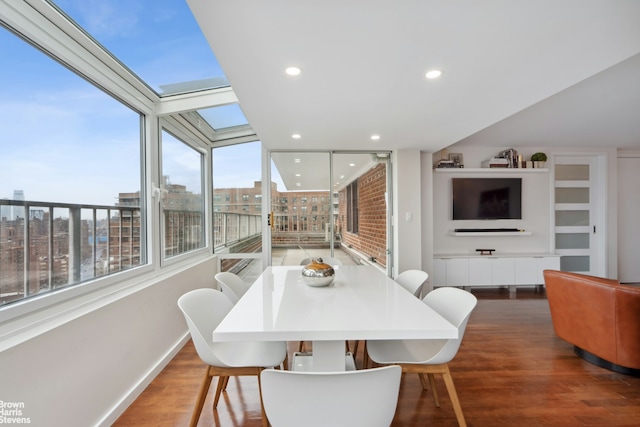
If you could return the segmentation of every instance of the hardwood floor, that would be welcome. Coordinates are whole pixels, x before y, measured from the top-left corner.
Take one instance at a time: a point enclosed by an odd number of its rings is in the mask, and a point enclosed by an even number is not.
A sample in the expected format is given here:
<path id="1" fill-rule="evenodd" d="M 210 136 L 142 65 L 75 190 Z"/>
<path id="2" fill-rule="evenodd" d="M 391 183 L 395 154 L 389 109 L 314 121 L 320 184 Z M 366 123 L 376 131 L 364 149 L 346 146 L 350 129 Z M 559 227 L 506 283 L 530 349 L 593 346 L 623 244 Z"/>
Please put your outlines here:
<path id="1" fill-rule="evenodd" d="M 573 347 L 555 336 L 543 292 L 520 288 L 514 296 L 505 289 L 493 290 L 474 290 L 479 302 L 471 317 L 458 356 L 449 364 L 467 423 L 471 427 L 536 426 L 640 426 L 640 379 L 611 372 L 585 362 L 573 353 Z M 206 370 L 190 342 L 183 349 L 117 421 L 113 426 L 183 426 L 188 425 L 200 382 Z M 417 374 L 403 377 L 397 411 L 392 427 L 432 426 L 458 426 L 443 381 L 437 377 L 437 388 L 441 403 L 440 409 L 435 407 L 430 390 L 423 391 Z M 255 378 L 232 378 L 215 412 L 211 410 L 213 390 L 209 394 L 198 426 L 259 427 L 261 423 L 257 382 Z M 292 343 L 289 350 L 294 351 L 298 343 Z"/>

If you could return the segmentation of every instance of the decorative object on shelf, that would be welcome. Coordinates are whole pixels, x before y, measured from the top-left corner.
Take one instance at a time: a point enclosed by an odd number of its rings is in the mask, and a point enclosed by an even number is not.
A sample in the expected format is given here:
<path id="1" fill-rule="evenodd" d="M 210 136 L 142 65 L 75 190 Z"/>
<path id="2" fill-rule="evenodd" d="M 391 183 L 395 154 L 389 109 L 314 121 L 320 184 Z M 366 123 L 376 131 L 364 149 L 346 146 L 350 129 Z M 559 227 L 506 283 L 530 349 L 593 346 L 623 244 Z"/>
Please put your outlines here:
<path id="1" fill-rule="evenodd" d="M 332 266 L 323 262 L 322 258 L 312 259 L 311 263 L 303 267 L 302 272 L 303 279 L 306 284 L 313 287 L 321 287 L 328 286 L 333 282 L 335 275 L 335 271 Z"/>
<path id="2" fill-rule="evenodd" d="M 437 156 L 437 154 L 433 157 L 435 161 L 433 165 L 434 168 L 449 168 L 453 167 L 453 163 L 449 158 L 448 152 L 447 149 L 442 149 L 441 151 L 440 149 L 440 154 L 439 159 L 436 160 Z"/>
<path id="3" fill-rule="evenodd" d="M 503 158 L 508 160 L 508 167 L 511 168 L 517 168 L 518 166 L 518 153 L 515 149 L 511 148 L 510 149 L 504 150 L 499 153 L 497 157 L 499 158 Z"/>
<path id="4" fill-rule="evenodd" d="M 492 253 L 496 250 L 494 249 L 476 249 L 476 252 L 480 252 L 480 255 L 492 255 Z"/>
<path id="5" fill-rule="evenodd" d="M 545 163 L 547 160 L 547 156 L 545 153 L 541 152 L 536 152 L 538 153 L 534 153 L 531 157 L 531 161 L 533 162 L 533 167 L 536 168 L 543 168 L 545 167 Z"/>
<path id="6" fill-rule="evenodd" d="M 453 162 L 454 168 L 462 168 L 464 167 L 463 158 L 463 154 L 461 153 L 449 153 L 449 160 Z"/>
<path id="7" fill-rule="evenodd" d="M 442 159 L 437 162 L 435 167 L 438 168 L 454 168 L 454 162 L 451 160 L 446 159 Z"/>

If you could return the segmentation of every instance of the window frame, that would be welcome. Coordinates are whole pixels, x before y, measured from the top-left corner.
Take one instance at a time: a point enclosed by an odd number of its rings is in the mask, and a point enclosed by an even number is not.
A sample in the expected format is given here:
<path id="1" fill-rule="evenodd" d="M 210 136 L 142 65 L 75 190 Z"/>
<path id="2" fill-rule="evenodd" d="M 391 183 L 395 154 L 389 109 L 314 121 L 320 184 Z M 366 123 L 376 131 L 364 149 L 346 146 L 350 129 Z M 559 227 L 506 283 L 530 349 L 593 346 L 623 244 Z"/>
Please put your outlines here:
<path id="1" fill-rule="evenodd" d="M 140 115 L 141 185 L 141 213 L 144 217 L 142 221 L 141 236 L 145 240 L 146 256 L 146 264 L 127 270 L 100 277 L 50 292 L 25 299 L 0 308 L 0 324 L 21 317 L 36 313 L 38 317 L 44 315 L 43 311 L 74 299 L 90 297 L 93 293 L 95 299 L 99 298 L 100 292 L 109 287 L 118 286 L 123 287 L 126 280 L 150 273 L 154 270 L 150 229 L 151 225 L 149 205 L 147 201 L 148 152 L 152 138 L 151 120 L 154 110 L 152 95 L 141 83 L 131 76 L 127 76 L 126 70 L 64 17 L 48 3 L 28 0 L 24 2 L 15 2 L 0 8 L 0 20 L 3 27 L 35 48 L 109 96 Z"/>
<path id="2" fill-rule="evenodd" d="M 359 212 L 358 185 L 358 178 L 350 183 L 346 187 L 346 200 L 347 204 L 346 209 L 347 221 L 347 232 L 354 234 L 358 234 L 359 228 L 359 220 L 358 216 Z"/>
<path id="3" fill-rule="evenodd" d="M 156 176 L 152 185 L 162 193 L 161 185 L 163 172 L 162 165 L 162 135 L 163 129 L 175 138 L 200 154 L 202 189 L 203 229 L 203 246 L 169 257 L 165 256 L 164 239 L 162 233 L 164 233 L 164 225 L 162 203 L 159 196 L 153 200 L 157 207 L 159 221 L 156 235 L 160 262 L 161 267 L 170 266 L 190 260 L 195 256 L 206 256 L 212 254 L 213 250 L 211 246 L 213 229 L 211 223 L 212 219 L 213 199 L 211 195 L 211 183 L 210 150 L 205 141 L 199 138 L 197 134 L 189 132 L 180 126 L 174 118 L 168 116 L 159 118 L 158 123 L 158 168 Z"/>
<path id="4" fill-rule="evenodd" d="M 212 105 L 235 99 L 235 95 L 229 90 L 212 90 L 205 94 L 188 95 L 161 98 L 84 32 L 49 3 L 41 0 L 25 0 L 20 2 L 0 3 L 0 25 L 111 97 L 139 114 L 141 118 L 140 140 L 141 160 L 140 169 L 141 181 L 140 185 L 141 213 L 144 217 L 141 234 L 146 250 L 146 264 L 30 298 L 0 308 L 0 338 L 9 334 L 30 334 L 31 326 L 45 322 L 47 328 L 54 327 L 55 320 L 77 316 L 101 305 L 117 295 L 123 296 L 148 283 L 152 283 L 159 271 L 167 267 L 180 266 L 197 262 L 212 256 L 210 220 L 211 216 L 209 192 L 211 188 L 210 169 L 208 165 L 209 142 L 205 136 L 195 131 L 177 115 L 177 106 L 183 112 L 188 105 L 195 110 L 205 102 Z M 160 168 L 159 142 L 161 121 L 175 123 L 174 134 L 189 134 L 189 139 L 204 154 L 203 163 L 204 225 L 208 227 L 204 234 L 203 248 L 163 260 L 159 235 L 162 231 L 159 219 L 159 202 L 153 191 L 157 186 Z M 176 114 L 177 120 L 169 115 Z"/>

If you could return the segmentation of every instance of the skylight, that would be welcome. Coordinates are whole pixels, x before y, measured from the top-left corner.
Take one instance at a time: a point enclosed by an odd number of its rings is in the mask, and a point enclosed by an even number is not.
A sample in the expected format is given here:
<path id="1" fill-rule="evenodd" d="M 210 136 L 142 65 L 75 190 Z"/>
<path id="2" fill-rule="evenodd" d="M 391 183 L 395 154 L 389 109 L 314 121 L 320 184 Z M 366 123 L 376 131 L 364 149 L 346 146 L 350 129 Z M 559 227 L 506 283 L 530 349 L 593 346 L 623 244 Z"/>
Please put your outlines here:
<path id="1" fill-rule="evenodd" d="M 212 127 L 215 130 L 219 130 L 228 128 L 248 125 L 247 120 L 238 104 L 229 104 L 211 108 L 198 110 L 197 111 Z"/>
<path id="2" fill-rule="evenodd" d="M 229 86 L 225 76 L 193 16 L 185 0 L 104 0 L 97 1 L 77 0 L 49 0 L 65 13 L 106 49 L 160 95 L 167 95 L 226 86 Z"/>

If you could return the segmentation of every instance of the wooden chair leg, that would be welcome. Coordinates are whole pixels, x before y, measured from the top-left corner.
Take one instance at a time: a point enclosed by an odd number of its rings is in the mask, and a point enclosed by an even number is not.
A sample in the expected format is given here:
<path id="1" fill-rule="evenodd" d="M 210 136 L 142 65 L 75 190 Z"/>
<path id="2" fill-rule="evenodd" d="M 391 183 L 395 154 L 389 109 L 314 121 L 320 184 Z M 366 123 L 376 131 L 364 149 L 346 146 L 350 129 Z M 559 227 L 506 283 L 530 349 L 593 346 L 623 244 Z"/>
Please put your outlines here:
<path id="1" fill-rule="evenodd" d="M 445 365 L 445 371 L 442 375 L 452 403 L 454 411 L 456 415 L 457 420 L 460 427 L 465 427 L 467 426 L 457 394 L 448 366 L 449 365 Z"/>
<path id="2" fill-rule="evenodd" d="M 196 427 L 209 389 L 212 379 L 212 374 L 209 367 L 207 367 L 198 395 L 196 402 L 192 415 L 190 422 L 190 427 Z"/>
<path id="3" fill-rule="evenodd" d="M 228 383 L 229 377 L 227 376 L 218 376 L 218 380 L 215 394 L 213 404 L 213 409 L 217 408 L 217 405 L 222 391 L 225 390 Z"/>
<path id="4" fill-rule="evenodd" d="M 428 386 L 427 381 L 425 377 L 425 374 L 421 373 L 418 374 L 418 375 L 420 379 L 423 390 L 428 390 L 429 387 Z"/>
<path id="5" fill-rule="evenodd" d="M 440 407 L 439 399 L 436 387 L 434 374 L 430 373 L 424 374 L 426 373 L 418 373 L 422 384 L 423 390 L 428 390 L 430 386 L 436 407 Z M 428 377 L 429 385 L 427 384 L 427 380 L 425 379 L 425 375 Z"/>
<path id="6" fill-rule="evenodd" d="M 369 366 L 369 357 L 366 344 L 366 340 L 364 343 L 363 350 L 363 369 L 367 369 Z"/>
<path id="7" fill-rule="evenodd" d="M 434 374 L 430 373 L 428 374 L 427 374 L 431 388 L 434 399 L 435 405 L 436 407 L 440 407 L 440 405 L 437 391 L 436 389 L 435 378 Z"/>
<path id="8" fill-rule="evenodd" d="M 298 348 L 298 352 L 303 352 L 304 350 L 304 341 L 300 341 L 299 344 Z"/>

